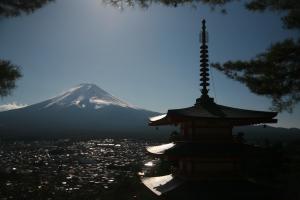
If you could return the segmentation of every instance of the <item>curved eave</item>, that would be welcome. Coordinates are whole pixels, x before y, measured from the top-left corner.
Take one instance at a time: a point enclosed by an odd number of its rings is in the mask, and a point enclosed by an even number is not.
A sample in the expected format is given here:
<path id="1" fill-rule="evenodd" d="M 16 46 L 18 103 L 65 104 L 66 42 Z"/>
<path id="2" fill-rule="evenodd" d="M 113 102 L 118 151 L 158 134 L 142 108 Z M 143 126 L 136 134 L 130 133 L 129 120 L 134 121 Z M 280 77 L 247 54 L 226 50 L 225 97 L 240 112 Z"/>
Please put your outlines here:
<path id="1" fill-rule="evenodd" d="M 166 117 L 168 115 L 166 114 L 162 114 L 157 116 L 151 117 L 149 118 L 150 122 L 153 122 L 158 121 Z"/>
<path id="2" fill-rule="evenodd" d="M 180 186 L 184 181 L 174 177 L 172 174 L 170 174 L 168 175 L 156 177 L 145 177 L 141 179 L 142 183 L 149 189 L 154 193 L 159 196 L 176 188 Z"/>
<path id="3" fill-rule="evenodd" d="M 175 146 L 175 143 L 167 143 L 169 144 L 165 144 L 154 146 L 152 146 L 146 147 L 146 149 L 149 153 L 157 155 L 161 155 L 165 153 L 166 150 L 170 149 Z"/>

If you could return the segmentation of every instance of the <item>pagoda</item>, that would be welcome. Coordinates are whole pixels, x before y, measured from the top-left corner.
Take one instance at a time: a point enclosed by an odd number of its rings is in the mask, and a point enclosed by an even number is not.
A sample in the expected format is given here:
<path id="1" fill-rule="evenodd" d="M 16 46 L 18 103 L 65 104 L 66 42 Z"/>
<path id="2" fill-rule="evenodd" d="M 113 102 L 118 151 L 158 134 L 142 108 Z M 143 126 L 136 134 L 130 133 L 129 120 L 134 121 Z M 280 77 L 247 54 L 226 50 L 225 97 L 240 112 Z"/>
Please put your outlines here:
<path id="1" fill-rule="evenodd" d="M 202 30 L 200 36 L 200 79 L 201 95 L 191 107 L 170 110 L 165 114 L 150 118 L 149 126 L 175 125 L 180 131 L 171 143 L 147 147 L 148 152 L 163 159 L 170 161 L 172 164 L 171 174 L 163 176 L 151 177 L 142 177 L 142 183 L 158 196 L 167 196 L 174 193 L 172 199 L 181 195 L 185 198 L 193 200 L 188 195 L 197 199 L 191 192 L 191 190 L 198 194 L 200 189 L 207 188 L 210 184 L 231 183 L 220 186 L 223 190 L 233 184 L 238 190 L 241 182 L 245 183 L 241 174 L 241 154 L 247 146 L 235 138 L 232 133 L 232 129 L 236 126 L 251 125 L 263 123 L 276 123 L 278 120 L 273 118 L 278 114 L 275 112 L 268 112 L 249 110 L 225 106 L 217 104 L 208 94 L 209 80 L 209 72 L 206 24 L 205 20 L 202 20 Z M 213 188 L 219 187 L 214 185 Z"/>

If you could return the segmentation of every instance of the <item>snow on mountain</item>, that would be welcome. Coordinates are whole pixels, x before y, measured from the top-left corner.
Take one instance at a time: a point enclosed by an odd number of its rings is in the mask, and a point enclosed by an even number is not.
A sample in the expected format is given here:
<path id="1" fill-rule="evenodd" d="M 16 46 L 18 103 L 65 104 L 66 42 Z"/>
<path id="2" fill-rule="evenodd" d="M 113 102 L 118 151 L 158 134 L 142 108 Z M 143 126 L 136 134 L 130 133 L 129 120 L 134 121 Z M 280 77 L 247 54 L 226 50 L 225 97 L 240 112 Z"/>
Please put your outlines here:
<path id="1" fill-rule="evenodd" d="M 118 106 L 122 107 L 138 109 L 137 107 L 129 104 L 128 103 L 117 98 L 100 88 L 94 84 L 82 84 L 70 89 L 62 94 L 44 102 L 43 101 L 44 107 L 42 108 L 49 108 L 55 106 L 66 107 L 75 106 L 79 108 L 90 108 L 97 109 L 110 105 Z"/>
<path id="2" fill-rule="evenodd" d="M 12 103 L 11 103 L 0 105 L 0 112 L 4 112 L 5 111 L 17 109 L 22 108 L 28 106 L 25 104 L 18 104 L 14 102 Z"/>

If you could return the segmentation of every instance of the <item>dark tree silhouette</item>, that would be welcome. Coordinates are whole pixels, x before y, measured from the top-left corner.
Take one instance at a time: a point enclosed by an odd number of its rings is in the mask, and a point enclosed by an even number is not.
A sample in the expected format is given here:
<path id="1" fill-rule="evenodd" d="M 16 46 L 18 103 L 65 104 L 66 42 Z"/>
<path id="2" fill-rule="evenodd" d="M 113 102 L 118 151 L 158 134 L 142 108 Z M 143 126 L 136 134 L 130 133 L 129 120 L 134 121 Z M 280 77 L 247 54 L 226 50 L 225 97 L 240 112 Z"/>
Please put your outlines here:
<path id="1" fill-rule="evenodd" d="M 161 4 L 167 6 L 176 7 L 180 5 L 189 5 L 196 6 L 200 4 L 210 6 L 214 11 L 216 8 L 220 8 L 220 11 L 226 13 L 224 6 L 225 5 L 231 2 L 244 2 L 245 7 L 249 10 L 254 11 L 261 11 L 270 10 L 284 13 L 286 15 L 282 19 L 284 24 L 286 28 L 300 28 L 300 0 L 251 0 L 247 1 L 235 0 L 101 0 L 106 4 L 108 4 L 122 9 L 126 7 L 131 7 L 138 6 L 143 8 L 147 8 L 153 4 Z"/>
<path id="2" fill-rule="evenodd" d="M 246 8 L 253 11 L 261 11 L 270 10 L 275 11 L 282 12 L 286 13 L 284 17 L 282 17 L 283 23 L 285 27 L 290 29 L 295 28 L 299 29 L 300 27 L 300 1 L 298 0 L 253 0 L 246 4 Z"/>
<path id="3" fill-rule="evenodd" d="M 278 111 L 286 110 L 291 112 L 293 108 L 300 100 L 300 37 L 297 42 L 292 39 L 287 39 L 281 42 L 278 42 L 272 45 L 264 52 L 249 61 L 229 61 L 222 64 L 214 63 L 212 66 L 225 73 L 228 77 L 243 83 L 254 93 L 260 95 L 264 95 L 272 99 L 272 109 Z M 296 0 L 287 0 L 283 1 L 279 0 L 253 0 L 246 4 L 246 8 L 252 11 L 262 11 L 269 10 L 282 12 L 286 13 L 282 20 L 285 28 L 300 30 L 300 1 Z"/>
<path id="4" fill-rule="evenodd" d="M 300 40 L 296 41 L 292 39 L 286 39 L 286 40 L 273 44 L 264 52 L 249 61 L 228 61 L 223 64 L 215 63 L 211 65 L 226 74 L 230 78 L 239 81 L 247 86 L 250 90 L 252 92 L 259 95 L 264 95 L 272 99 L 272 109 L 278 111 L 286 110 L 291 112 L 293 108 L 300 100 L 300 50 Z M 261 12 L 269 10 L 283 14 L 282 20 L 284 28 L 300 30 L 300 0 L 250 0 L 248 1 L 242 1 L 247 9 L 254 12 L 256 11 Z M 125 6 L 133 6 L 137 5 L 146 8 L 155 3 L 160 3 L 163 5 L 175 7 L 179 5 L 191 5 L 195 6 L 199 4 L 211 6 L 212 10 L 219 8 L 225 14 L 224 5 L 237 0 L 102 0 L 105 2 L 122 9 Z"/>
<path id="5" fill-rule="evenodd" d="M 24 13 L 28 14 L 31 13 L 37 9 L 41 8 L 44 5 L 49 2 L 54 1 L 52 0 L 0 0 L 0 16 L 3 17 L 13 17 L 18 16 Z"/>
<path id="6" fill-rule="evenodd" d="M 21 74 L 18 66 L 16 66 L 10 63 L 10 61 L 0 60 L 0 96 L 3 97 L 9 95 L 12 89 L 15 88 L 15 80 L 16 80 L 21 77 Z"/>
<path id="7" fill-rule="evenodd" d="M 106 4 L 111 5 L 120 9 L 123 9 L 127 7 L 135 7 L 137 6 L 143 8 L 147 8 L 151 6 L 153 4 L 161 4 L 165 6 L 175 7 L 185 5 L 190 5 L 194 7 L 201 3 L 209 6 L 213 9 L 215 9 L 220 6 L 222 12 L 226 11 L 221 7 L 227 3 L 234 1 L 238 1 L 236 0 L 101 0 Z"/>
<path id="8" fill-rule="evenodd" d="M 31 13 L 37 9 L 40 8 L 47 3 L 52 1 L 54 0 L 0 0 L 0 20 L 1 18 L 14 17 L 19 16 L 23 14 L 27 14 Z M 18 67 L 10 63 L 10 61 L 0 59 L 0 97 L 3 97 L 8 95 L 11 94 L 12 89 L 16 88 L 15 81 L 21 77 L 21 73 Z"/>
<path id="9" fill-rule="evenodd" d="M 296 42 L 290 39 L 288 39 L 282 42 L 279 42 L 271 46 L 266 52 L 259 55 L 249 61 L 229 61 L 221 65 L 217 63 L 211 65 L 224 73 L 229 77 L 242 83 L 243 83 L 254 93 L 272 98 L 273 104 L 273 109 L 279 111 L 286 110 L 291 111 L 295 104 L 300 101 L 300 39 Z"/>

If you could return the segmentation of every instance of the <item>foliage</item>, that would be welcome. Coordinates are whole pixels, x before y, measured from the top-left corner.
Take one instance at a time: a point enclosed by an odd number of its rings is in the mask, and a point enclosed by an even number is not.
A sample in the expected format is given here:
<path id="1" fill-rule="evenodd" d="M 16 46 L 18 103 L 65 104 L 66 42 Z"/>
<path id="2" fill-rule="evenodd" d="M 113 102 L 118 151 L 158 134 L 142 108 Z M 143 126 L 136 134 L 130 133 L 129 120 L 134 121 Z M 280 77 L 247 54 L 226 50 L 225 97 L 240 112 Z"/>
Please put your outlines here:
<path id="1" fill-rule="evenodd" d="M 285 12 L 286 14 L 282 19 L 284 24 L 286 28 L 295 28 L 299 29 L 300 27 L 300 1 L 298 0 L 253 0 L 246 4 L 246 8 L 253 11 L 264 11 L 268 9 L 274 11 Z"/>
<path id="2" fill-rule="evenodd" d="M 37 9 L 41 8 L 43 5 L 54 0 L 0 0 L 0 19 L 3 18 L 20 16 L 24 13 L 28 14 L 31 13 Z M 19 78 L 21 77 L 21 73 L 18 67 L 10 63 L 10 61 L 2 60 L 0 58 L 0 96 L 3 97 L 8 95 L 12 92 L 10 91 L 15 88 L 15 81 Z"/>
<path id="3" fill-rule="evenodd" d="M 11 64 L 10 61 L 2 60 L 0 60 L 0 96 L 3 97 L 9 95 L 12 89 L 14 89 L 16 85 L 15 84 L 15 80 L 16 80 L 21 77 L 21 74 L 18 66 Z"/>
<path id="4" fill-rule="evenodd" d="M 226 74 L 230 78 L 239 81 L 244 84 L 254 93 L 272 98 L 273 104 L 273 109 L 279 111 L 285 110 L 292 111 L 293 106 L 300 101 L 300 39 L 296 41 L 289 39 L 282 42 L 279 42 L 271 46 L 266 52 L 259 55 L 249 61 L 229 61 L 221 65 L 217 63 L 211 65 Z"/>
<path id="5" fill-rule="evenodd" d="M 195 6 L 200 3 L 202 3 L 210 6 L 213 8 L 215 8 L 217 6 L 224 5 L 229 2 L 233 1 L 235 0 L 103 0 L 104 3 L 114 6 L 119 8 L 130 7 L 138 6 L 142 8 L 147 8 L 153 4 L 161 4 L 165 6 L 177 7 L 179 5 L 191 5 Z"/>
<path id="6" fill-rule="evenodd" d="M 49 2 L 54 1 L 52 0 L 0 0 L 0 17 L 13 17 L 21 15 L 22 13 L 26 13 L 27 14 L 31 13 L 37 9 L 41 8 L 43 5 Z"/>
<path id="7" fill-rule="evenodd" d="M 250 61 L 228 61 L 223 64 L 215 63 L 211 65 L 226 74 L 230 78 L 239 81 L 244 84 L 254 93 L 260 95 L 264 95 L 272 99 L 272 109 L 278 111 L 286 110 L 291 112 L 293 108 L 300 100 L 300 38 L 297 42 L 292 39 L 286 39 L 286 40 L 273 44 L 265 52 L 260 54 Z M 283 12 L 286 14 L 282 19 L 285 28 L 299 30 L 300 26 L 300 1 L 296 0 L 252 0 L 246 4 L 246 8 L 252 11 L 262 11 L 269 10 Z"/>
<path id="8" fill-rule="evenodd" d="M 245 6 L 248 10 L 255 11 L 263 11 L 268 10 L 280 12 L 284 12 L 285 16 L 281 18 L 286 28 L 300 28 L 300 0 L 251 0 L 249 1 L 244 1 Z M 225 5 L 231 2 L 240 2 L 240 0 L 101 0 L 106 4 L 108 4 L 121 9 L 124 9 L 124 7 L 131 7 L 138 6 L 142 8 L 147 8 L 153 4 L 161 4 L 167 6 L 176 7 L 180 5 L 191 5 L 195 7 L 200 4 L 207 5 L 205 6 L 210 6 L 213 11 L 217 8 L 221 8 L 221 12 L 226 13 L 226 11 L 224 8 Z"/>

